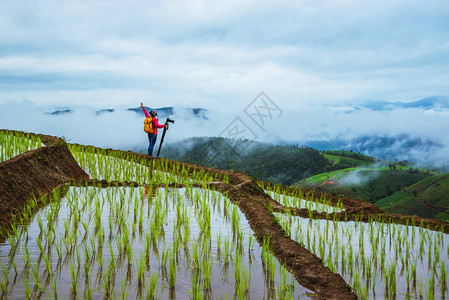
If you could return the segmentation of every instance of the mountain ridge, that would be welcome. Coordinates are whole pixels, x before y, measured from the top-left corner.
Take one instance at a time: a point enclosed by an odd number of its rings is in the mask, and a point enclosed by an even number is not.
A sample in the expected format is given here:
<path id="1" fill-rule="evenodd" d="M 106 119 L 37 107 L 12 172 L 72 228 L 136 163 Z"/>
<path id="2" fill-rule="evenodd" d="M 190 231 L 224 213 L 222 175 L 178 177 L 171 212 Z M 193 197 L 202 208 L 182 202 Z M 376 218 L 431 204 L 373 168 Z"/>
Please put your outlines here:
<path id="1" fill-rule="evenodd" d="M 181 108 L 169 107 L 151 108 L 145 106 L 146 111 L 154 110 L 158 113 L 158 117 L 161 118 L 171 117 L 179 113 L 185 115 L 190 116 L 204 120 L 209 120 L 207 114 L 209 109 L 201 108 Z M 70 114 L 76 112 L 76 109 L 72 108 L 61 108 L 49 112 L 45 112 L 45 114 L 50 115 L 61 115 Z M 100 109 L 94 110 L 95 115 L 101 115 L 116 112 L 120 110 L 109 108 Z M 125 109 L 125 111 L 131 111 L 143 116 L 144 116 L 143 110 L 139 107 Z"/>
<path id="2" fill-rule="evenodd" d="M 405 109 L 420 108 L 425 110 L 436 109 L 449 109 L 449 97 L 443 96 L 431 96 L 415 101 L 408 102 L 394 101 L 380 101 L 382 100 L 369 101 L 364 104 L 353 105 L 354 107 L 361 108 L 366 108 L 375 111 L 391 110 L 401 108 Z"/>

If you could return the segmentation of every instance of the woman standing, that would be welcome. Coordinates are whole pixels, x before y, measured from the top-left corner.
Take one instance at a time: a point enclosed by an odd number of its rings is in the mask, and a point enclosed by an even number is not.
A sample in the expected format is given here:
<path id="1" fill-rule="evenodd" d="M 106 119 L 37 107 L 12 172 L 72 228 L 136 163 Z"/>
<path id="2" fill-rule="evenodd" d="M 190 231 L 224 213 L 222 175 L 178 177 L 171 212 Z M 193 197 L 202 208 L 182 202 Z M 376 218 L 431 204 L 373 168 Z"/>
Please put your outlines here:
<path id="1" fill-rule="evenodd" d="M 166 126 L 166 124 L 162 125 L 159 124 L 157 118 L 156 119 L 157 113 L 153 110 L 151 110 L 149 114 L 143 106 L 143 103 L 141 103 L 141 106 L 145 114 L 146 118 L 144 122 L 145 126 L 145 133 L 146 131 L 148 135 L 149 143 L 148 152 L 149 158 L 153 158 L 153 149 L 156 143 L 157 137 L 157 130 L 158 128 L 162 128 Z"/>

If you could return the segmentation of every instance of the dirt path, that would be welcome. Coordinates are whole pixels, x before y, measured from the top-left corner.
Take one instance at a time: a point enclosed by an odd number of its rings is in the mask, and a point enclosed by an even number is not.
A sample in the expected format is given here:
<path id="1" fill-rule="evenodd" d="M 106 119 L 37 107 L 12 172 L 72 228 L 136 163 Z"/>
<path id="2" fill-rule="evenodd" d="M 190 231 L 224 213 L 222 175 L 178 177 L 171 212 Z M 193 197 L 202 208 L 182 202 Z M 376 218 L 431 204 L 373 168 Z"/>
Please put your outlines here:
<path id="1" fill-rule="evenodd" d="M 443 207 L 439 208 L 441 207 L 434 206 L 424 201 L 418 200 L 417 200 L 418 202 L 427 207 L 438 212 L 440 212 L 448 214 L 444 209 Z"/>
<path id="2" fill-rule="evenodd" d="M 317 188 L 326 184 L 338 185 L 339 183 L 336 181 L 332 181 L 332 179 L 337 175 L 334 175 L 330 177 L 325 180 L 320 184 L 316 186 L 313 187 L 316 188 Z M 344 174 L 349 173 L 353 170 L 348 170 L 344 172 L 341 173 Z"/>
<path id="3" fill-rule="evenodd" d="M 317 185 L 317 187 L 323 186 L 324 185 L 330 182 L 335 176 L 332 176 L 328 178 L 321 183 L 322 184 Z"/>

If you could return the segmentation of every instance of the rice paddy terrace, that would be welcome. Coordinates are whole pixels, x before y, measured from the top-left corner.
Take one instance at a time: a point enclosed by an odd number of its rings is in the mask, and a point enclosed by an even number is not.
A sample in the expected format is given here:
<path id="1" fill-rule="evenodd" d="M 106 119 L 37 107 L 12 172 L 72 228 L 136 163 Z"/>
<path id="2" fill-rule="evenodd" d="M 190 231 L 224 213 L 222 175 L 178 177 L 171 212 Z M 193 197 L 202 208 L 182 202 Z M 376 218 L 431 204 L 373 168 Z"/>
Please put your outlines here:
<path id="1" fill-rule="evenodd" d="M 66 143 L 55 137 L 2 130 L 0 150 L 0 298 L 86 298 L 123 299 L 127 298 L 164 299 L 358 299 L 438 299 L 448 297 L 447 278 L 449 255 L 449 225 L 443 222 L 411 216 L 387 214 L 370 203 L 315 191 L 274 185 L 268 182 L 256 181 L 242 174 L 160 159 L 149 160 L 141 154 Z"/>

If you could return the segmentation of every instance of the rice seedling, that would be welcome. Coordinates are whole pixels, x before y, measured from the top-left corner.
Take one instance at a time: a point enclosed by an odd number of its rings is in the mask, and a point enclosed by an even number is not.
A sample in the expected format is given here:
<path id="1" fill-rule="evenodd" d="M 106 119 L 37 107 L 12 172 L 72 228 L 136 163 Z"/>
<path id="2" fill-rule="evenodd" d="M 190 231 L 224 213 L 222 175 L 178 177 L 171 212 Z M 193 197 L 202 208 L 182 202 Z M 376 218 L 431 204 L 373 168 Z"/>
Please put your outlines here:
<path id="1" fill-rule="evenodd" d="M 39 271 L 39 267 L 35 264 L 31 264 L 31 273 L 30 273 L 36 286 L 38 290 L 42 292 L 42 287 L 40 279 Z"/>
<path id="2" fill-rule="evenodd" d="M 441 294 L 445 294 L 445 293 L 447 289 L 447 272 L 448 274 L 445 263 L 442 261 L 441 261 L 439 266 L 440 270 L 440 286 Z"/>
<path id="3" fill-rule="evenodd" d="M 237 292 L 236 293 L 239 299 L 243 299 L 247 298 L 247 294 L 248 290 L 250 284 L 251 270 L 249 272 L 249 276 L 248 278 L 247 271 L 245 268 L 240 269 L 241 272 L 238 274 L 236 274 L 238 277 L 236 288 Z"/>
<path id="4" fill-rule="evenodd" d="M 147 299 L 157 299 L 158 297 L 158 277 L 159 277 L 158 273 L 152 273 L 149 279 L 150 279 L 149 284 L 148 282 L 146 283 Z"/>
<path id="5" fill-rule="evenodd" d="M 195 300 L 203 299 L 203 297 L 201 291 L 201 286 L 199 276 L 199 272 L 195 271 L 193 271 L 191 277 L 191 287 L 189 291 L 190 295 L 191 293 L 191 298 Z"/>
<path id="6" fill-rule="evenodd" d="M 0 281 L 0 290 L 2 293 L 2 295 L 8 294 L 7 293 L 9 281 L 9 271 L 2 263 L 1 265 L 3 276 L 4 277 L 2 281 Z"/>
<path id="7" fill-rule="evenodd" d="M 52 296 L 54 300 L 55 299 L 57 300 L 58 298 L 57 286 L 57 282 L 55 277 L 53 277 L 51 281 L 52 289 L 52 294 L 53 292 Z"/>
<path id="8" fill-rule="evenodd" d="M 16 156 L 31 150 L 39 148 L 43 146 L 42 142 L 40 138 L 34 135 L 24 133 L 16 131 L 6 131 L 2 130 L 0 133 L 0 162 L 6 161 Z"/>
<path id="9" fill-rule="evenodd" d="M 51 259 L 51 257 L 46 257 L 48 256 L 44 253 L 42 253 L 42 257 L 45 263 L 45 267 L 47 272 L 49 273 L 47 274 L 52 274 L 52 270 L 50 261 Z"/>
<path id="10" fill-rule="evenodd" d="M 126 280 L 122 280 L 121 283 L 121 292 L 120 299 L 123 300 L 127 299 L 130 292 L 131 291 L 126 292 Z"/>
<path id="11" fill-rule="evenodd" d="M 141 252 L 140 259 L 137 259 L 136 263 L 137 269 L 137 274 L 138 284 L 141 285 L 144 283 L 145 263 L 145 257 Z"/>
<path id="12" fill-rule="evenodd" d="M 78 268 L 75 267 L 73 260 L 72 260 L 69 265 L 70 270 L 71 282 L 71 290 L 73 294 L 77 294 L 77 290 L 78 274 Z"/>
<path id="13" fill-rule="evenodd" d="M 22 280 L 23 280 L 23 283 L 25 288 L 24 293 L 25 291 L 25 297 L 26 299 L 30 299 L 31 293 L 30 285 L 28 280 L 25 276 Z"/>
<path id="14" fill-rule="evenodd" d="M 169 284 L 171 288 L 174 288 L 175 286 L 176 281 L 177 265 L 175 257 L 175 253 L 172 251 L 171 253 L 170 251 L 169 264 Z"/>

